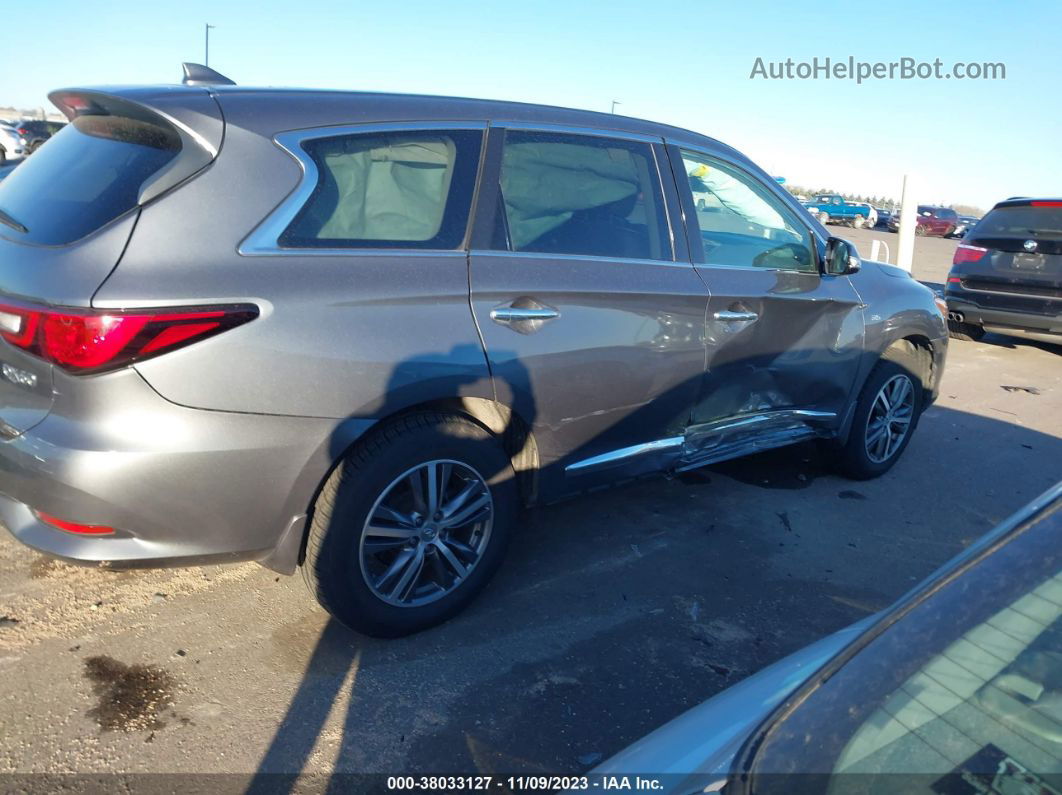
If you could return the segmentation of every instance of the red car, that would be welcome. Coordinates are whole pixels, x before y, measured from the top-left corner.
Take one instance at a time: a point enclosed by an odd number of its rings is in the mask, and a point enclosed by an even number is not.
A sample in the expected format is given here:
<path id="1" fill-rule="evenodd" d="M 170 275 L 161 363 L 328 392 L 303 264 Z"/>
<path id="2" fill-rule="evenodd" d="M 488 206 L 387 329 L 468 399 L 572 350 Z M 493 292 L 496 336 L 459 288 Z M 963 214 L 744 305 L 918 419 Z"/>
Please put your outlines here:
<path id="1" fill-rule="evenodd" d="M 918 215 L 915 233 L 920 236 L 938 236 L 945 237 L 953 233 L 959 223 L 958 215 L 955 210 L 949 208 L 925 205 L 919 205 L 917 209 Z M 892 231 L 898 231 L 901 214 L 897 213 L 889 221 L 888 228 Z"/>

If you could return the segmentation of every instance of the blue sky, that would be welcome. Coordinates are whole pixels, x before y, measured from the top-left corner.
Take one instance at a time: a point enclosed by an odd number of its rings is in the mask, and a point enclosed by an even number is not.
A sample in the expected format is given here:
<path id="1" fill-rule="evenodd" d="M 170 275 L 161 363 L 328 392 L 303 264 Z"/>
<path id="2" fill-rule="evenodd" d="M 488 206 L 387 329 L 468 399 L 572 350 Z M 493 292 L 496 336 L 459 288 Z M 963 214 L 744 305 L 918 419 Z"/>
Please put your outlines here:
<path id="1" fill-rule="evenodd" d="M 53 0 L 5 28 L 15 57 L 0 58 L 0 105 L 44 106 L 49 89 L 70 85 L 178 81 L 180 61 L 203 59 L 203 22 L 211 22 L 211 65 L 244 85 L 307 86 L 506 98 L 607 111 L 616 99 L 618 112 L 692 128 L 733 145 L 791 182 L 861 193 L 899 195 L 902 173 L 918 175 L 921 201 L 989 205 L 1010 195 L 1062 195 L 1062 113 L 1058 100 L 1062 69 L 1062 4 L 1058 0 L 913 2 L 905 0 L 821 0 L 817 2 L 649 2 L 557 0 L 477 2 L 404 0 L 400 3 L 186 0 L 164 3 Z M 890 62 L 906 56 L 922 61 L 1004 62 L 1006 80 L 890 80 L 856 83 L 831 79 L 772 81 L 749 78 L 755 60 L 848 59 Z"/>

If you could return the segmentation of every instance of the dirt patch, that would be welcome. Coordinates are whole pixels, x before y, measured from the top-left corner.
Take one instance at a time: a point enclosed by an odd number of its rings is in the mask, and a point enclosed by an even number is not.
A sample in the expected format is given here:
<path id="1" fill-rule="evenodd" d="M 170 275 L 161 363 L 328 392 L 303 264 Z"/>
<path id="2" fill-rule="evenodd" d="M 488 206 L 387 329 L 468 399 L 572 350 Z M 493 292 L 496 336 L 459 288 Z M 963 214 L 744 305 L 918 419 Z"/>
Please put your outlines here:
<path id="1" fill-rule="evenodd" d="M 126 665 L 108 656 L 93 656 L 85 660 L 84 676 L 92 683 L 93 692 L 98 698 L 98 704 L 86 713 L 95 720 L 103 730 L 135 731 L 148 729 L 157 730 L 165 726 L 158 715 L 165 709 L 171 706 L 176 684 L 174 677 L 163 669 L 157 666 L 139 664 Z"/>
<path id="2" fill-rule="evenodd" d="M 75 638 L 97 629 L 111 618 L 146 612 L 157 608 L 156 594 L 162 593 L 170 597 L 200 592 L 245 579 L 261 569 L 254 563 L 201 568 L 116 571 L 104 568 L 76 566 L 42 556 L 5 538 L 0 545 L 0 614 L 18 618 L 18 623 L 4 626 L 0 634 L 0 650 L 29 647 L 49 638 Z"/>

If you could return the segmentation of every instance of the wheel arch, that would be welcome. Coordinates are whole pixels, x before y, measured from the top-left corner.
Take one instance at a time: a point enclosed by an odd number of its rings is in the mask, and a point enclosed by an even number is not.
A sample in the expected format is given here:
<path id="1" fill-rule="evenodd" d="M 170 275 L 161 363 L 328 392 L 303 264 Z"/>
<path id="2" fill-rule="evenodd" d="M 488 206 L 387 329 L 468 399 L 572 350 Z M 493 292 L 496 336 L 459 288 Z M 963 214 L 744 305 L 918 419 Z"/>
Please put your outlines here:
<path id="1" fill-rule="evenodd" d="M 262 565 L 284 574 L 291 574 L 305 561 L 307 541 L 315 504 L 325 484 L 336 468 L 352 449 L 375 430 L 401 417 L 422 412 L 440 412 L 465 416 L 500 440 L 513 468 L 522 501 L 528 505 L 537 500 L 538 492 L 539 450 L 530 426 L 522 416 L 496 401 L 480 397 L 445 397 L 412 404 L 368 422 L 353 418 L 338 425 L 330 440 L 329 465 L 316 481 L 303 513 L 292 518 L 284 529 L 276 546 L 270 554 L 259 560 Z"/>
<path id="2" fill-rule="evenodd" d="M 861 374 L 851 400 L 841 428 L 838 433 L 838 439 L 842 443 L 847 441 L 853 419 L 858 398 L 861 394 L 877 363 L 884 359 L 915 366 L 914 374 L 921 380 L 923 398 L 921 404 L 923 412 L 933 400 L 935 380 L 936 352 L 933 340 L 920 331 L 898 332 L 872 359 Z"/>

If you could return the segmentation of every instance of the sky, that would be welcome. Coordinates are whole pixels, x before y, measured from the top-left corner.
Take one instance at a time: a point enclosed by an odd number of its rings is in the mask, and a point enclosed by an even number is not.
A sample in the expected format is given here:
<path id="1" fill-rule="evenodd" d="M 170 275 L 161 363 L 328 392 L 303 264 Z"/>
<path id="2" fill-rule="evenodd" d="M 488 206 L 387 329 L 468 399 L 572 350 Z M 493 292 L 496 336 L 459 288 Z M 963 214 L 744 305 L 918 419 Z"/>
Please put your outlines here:
<path id="1" fill-rule="evenodd" d="M 609 111 L 616 100 L 616 112 L 690 128 L 730 144 L 790 184 L 899 198 L 905 173 L 919 202 L 987 206 L 1012 195 L 1062 195 L 1061 0 L 912 2 L 908 0 L 730 1 L 537 0 L 481 2 L 404 0 L 400 3 L 184 0 L 180 3 L 54 0 L 5 28 L 9 52 L 0 62 L 0 106 L 49 107 L 47 92 L 60 86 L 179 82 L 181 62 L 204 60 L 204 23 L 212 23 L 209 64 L 242 85 L 297 86 L 497 98 Z M 853 80 L 749 78 L 758 57 L 765 62 L 849 59 L 866 62 L 941 59 L 945 73 L 955 62 L 1004 63 L 1006 80 Z"/>

